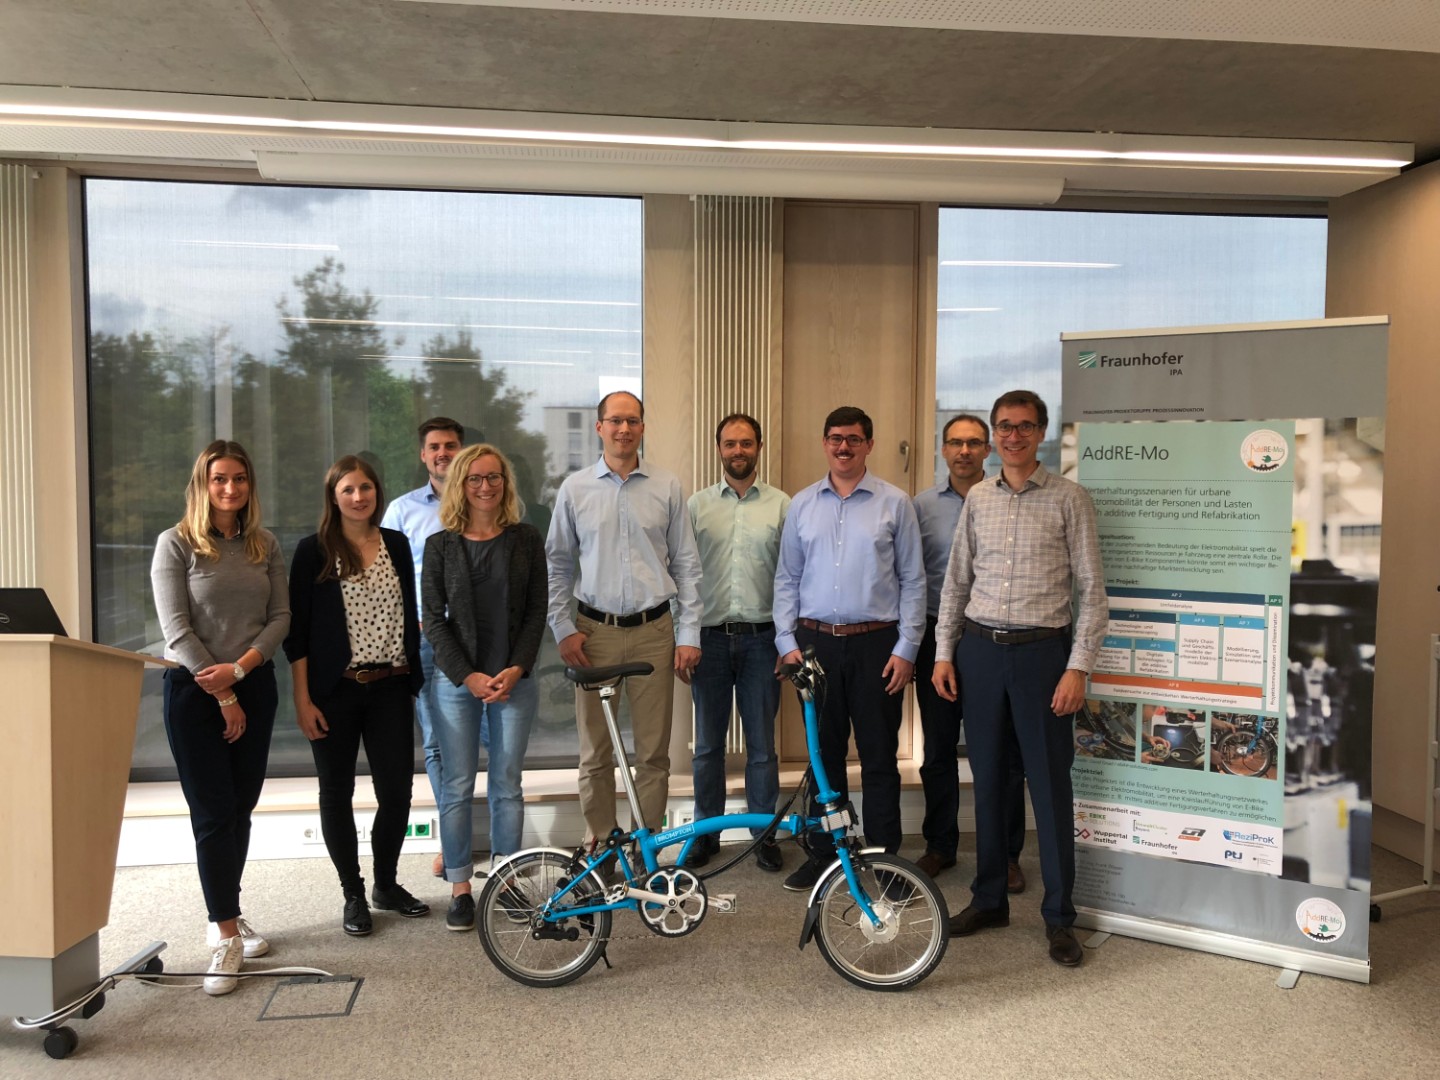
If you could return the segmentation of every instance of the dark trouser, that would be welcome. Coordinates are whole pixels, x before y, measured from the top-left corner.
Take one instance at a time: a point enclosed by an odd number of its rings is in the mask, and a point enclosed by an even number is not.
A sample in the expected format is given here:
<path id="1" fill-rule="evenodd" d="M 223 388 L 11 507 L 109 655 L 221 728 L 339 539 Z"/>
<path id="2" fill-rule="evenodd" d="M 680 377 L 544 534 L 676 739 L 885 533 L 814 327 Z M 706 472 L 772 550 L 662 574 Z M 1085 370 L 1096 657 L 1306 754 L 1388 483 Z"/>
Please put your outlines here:
<path id="1" fill-rule="evenodd" d="M 837 637 L 799 627 L 795 633 L 801 650 L 812 644 L 826 675 L 826 695 L 818 720 L 821 758 L 831 784 L 843 800 L 848 797 L 846 761 L 852 726 L 861 768 L 866 843 L 896 853 L 901 843 L 900 780 L 897 764 L 898 736 L 901 722 L 903 694 L 887 694 L 883 672 L 898 639 L 898 627 L 847 637 Z M 828 836 L 815 849 L 823 856 Z M 811 814 L 819 812 L 819 806 L 812 803 Z"/>
<path id="2" fill-rule="evenodd" d="M 936 692 L 931 681 L 935 658 L 935 618 L 928 618 L 926 632 L 917 656 L 915 676 L 924 742 L 924 759 L 920 771 L 925 801 L 925 813 L 922 828 L 927 850 L 948 860 L 956 856 L 959 838 L 957 820 L 959 807 L 958 748 L 963 713 L 961 701 L 948 702 Z M 1004 803 L 1008 861 L 1016 862 L 1023 848 L 1026 828 L 1024 807 L 1025 777 L 1018 745 L 1014 740 L 1012 728 L 1008 749 L 1007 777 Z"/>
<path id="3" fill-rule="evenodd" d="M 228 921 L 241 915 L 239 897 L 251 830 L 251 814 L 263 787 L 278 697 L 273 664 L 266 662 L 233 688 L 246 717 L 245 732 L 232 744 L 223 740 L 224 722 L 215 698 L 200 688 L 184 668 L 168 669 L 164 676 L 163 704 L 164 724 L 190 814 L 196 846 L 197 868 L 210 922 Z"/>
<path id="4" fill-rule="evenodd" d="M 977 872 L 972 888 L 974 906 L 983 910 L 1008 907 L 1005 801 L 1009 739 L 1018 741 L 1034 814 L 1045 890 L 1041 910 L 1047 925 L 1071 926 L 1075 917 L 1072 896 L 1075 873 L 1071 771 L 1074 756 L 1073 719 L 1057 716 L 1049 709 L 1054 691 L 1065 671 L 1069 653 L 1068 637 L 1061 636 L 1018 645 L 999 645 L 977 633 L 966 633 L 958 644 L 957 655 L 976 808 Z"/>
<path id="5" fill-rule="evenodd" d="M 397 864 L 406 831 L 411 804 L 414 748 L 413 705 L 407 678 L 394 676 L 364 685 L 345 678 L 320 707 L 329 729 L 326 737 L 310 742 L 319 782 L 319 807 L 323 838 L 346 897 L 365 893 L 358 858 L 358 845 L 353 806 L 357 757 L 362 739 L 378 804 L 370 831 L 375 884 L 381 886 L 395 885 Z"/>

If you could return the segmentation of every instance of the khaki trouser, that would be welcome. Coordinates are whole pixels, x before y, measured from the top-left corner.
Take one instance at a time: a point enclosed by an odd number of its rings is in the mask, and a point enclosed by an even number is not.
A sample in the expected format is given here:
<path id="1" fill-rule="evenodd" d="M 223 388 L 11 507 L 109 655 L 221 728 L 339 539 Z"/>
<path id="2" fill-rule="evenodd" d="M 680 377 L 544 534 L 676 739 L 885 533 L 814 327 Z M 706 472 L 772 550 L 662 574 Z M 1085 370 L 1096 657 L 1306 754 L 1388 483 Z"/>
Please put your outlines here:
<path id="1" fill-rule="evenodd" d="M 592 667 L 644 661 L 655 665 L 651 676 L 626 678 L 622 694 L 629 701 L 632 732 L 632 762 L 640 809 L 649 828 L 658 829 L 666 811 L 670 765 L 669 752 L 674 685 L 673 661 L 675 644 L 672 616 L 668 613 L 639 627 L 621 628 L 602 624 L 578 614 L 575 627 L 587 636 L 585 651 Z M 575 691 L 580 750 L 579 795 L 587 832 L 586 841 L 606 837 L 616 826 L 616 794 L 615 757 L 598 692 Z M 610 701 L 618 716 L 620 695 Z"/>

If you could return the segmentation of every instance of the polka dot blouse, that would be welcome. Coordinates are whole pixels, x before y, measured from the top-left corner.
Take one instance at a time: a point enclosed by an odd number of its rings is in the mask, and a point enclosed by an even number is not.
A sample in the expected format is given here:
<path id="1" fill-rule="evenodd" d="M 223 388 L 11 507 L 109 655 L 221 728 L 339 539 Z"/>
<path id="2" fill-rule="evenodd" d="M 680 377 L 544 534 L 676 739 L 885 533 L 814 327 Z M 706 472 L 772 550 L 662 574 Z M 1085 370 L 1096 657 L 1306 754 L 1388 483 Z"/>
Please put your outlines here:
<path id="1" fill-rule="evenodd" d="M 404 611 L 400 580 L 383 541 L 377 556 L 371 565 L 349 579 L 340 581 L 352 656 L 351 666 L 370 664 L 404 664 L 406 660 L 404 644 Z"/>

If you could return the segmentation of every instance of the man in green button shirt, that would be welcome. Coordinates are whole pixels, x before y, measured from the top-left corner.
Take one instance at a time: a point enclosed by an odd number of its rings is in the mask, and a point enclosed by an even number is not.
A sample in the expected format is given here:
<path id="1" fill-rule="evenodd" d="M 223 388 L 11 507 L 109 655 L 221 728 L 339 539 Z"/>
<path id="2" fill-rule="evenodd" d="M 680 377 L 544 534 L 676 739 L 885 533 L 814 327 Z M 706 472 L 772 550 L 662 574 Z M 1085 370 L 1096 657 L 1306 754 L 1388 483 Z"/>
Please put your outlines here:
<path id="1" fill-rule="evenodd" d="M 723 480 L 694 494 L 687 503 L 701 559 L 701 656 L 690 683 L 695 709 L 695 748 L 693 762 L 696 820 L 719 815 L 725 810 L 725 747 L 733 700 L 741 716 L 746 742 L 745 787 L 748 813 L 773 815 L 778 797 L 778 761 L 775 750 L 774 727 L 781 687 L 775 676 L 775 630 L 772 614 L 773 585 L 782 528 L 790 501 L 788 495 L 756 478 L 756 465 L 762 446 L 760 425 L 754 418 L 737 412 L 720 421 L 715 438 L 724 469 Z M 701 867 L 719 850 L 718 835 L 695 840 L 686 866 Z M 768 872 L 781 870 L 782 858 L 778 845 L 769 839 L 757 848 L 757 865 Z"/>

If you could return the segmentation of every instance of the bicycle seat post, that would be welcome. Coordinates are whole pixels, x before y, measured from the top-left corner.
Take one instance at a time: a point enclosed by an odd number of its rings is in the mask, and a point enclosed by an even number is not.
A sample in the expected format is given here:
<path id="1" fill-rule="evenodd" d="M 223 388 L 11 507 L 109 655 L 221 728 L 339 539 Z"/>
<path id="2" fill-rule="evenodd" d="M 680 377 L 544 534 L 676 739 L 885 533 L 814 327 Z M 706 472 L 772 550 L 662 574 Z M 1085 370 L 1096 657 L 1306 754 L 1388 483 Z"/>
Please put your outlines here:
<path id="1" fill-rule="evenodd" d="M 618 695 L 619 681 L 615 683 L 600 687 L 598 691 L 616 761 L 619 766 L 623 785 L 631 811 L 634 830 L 647 829 L 648 825 L 641 810 L 628 756 L 620 734 L 611 701 Z"/>

